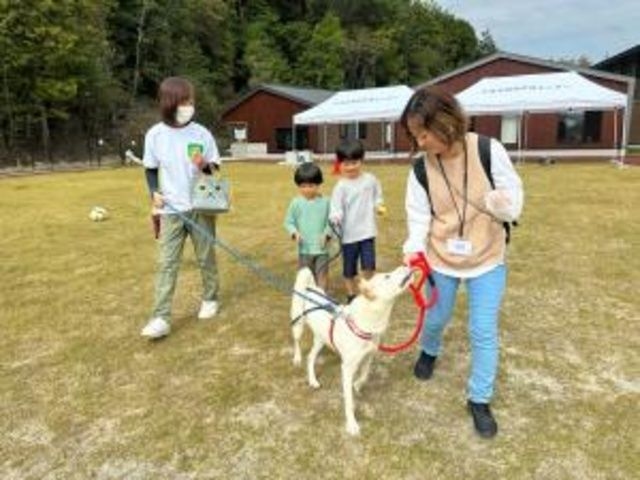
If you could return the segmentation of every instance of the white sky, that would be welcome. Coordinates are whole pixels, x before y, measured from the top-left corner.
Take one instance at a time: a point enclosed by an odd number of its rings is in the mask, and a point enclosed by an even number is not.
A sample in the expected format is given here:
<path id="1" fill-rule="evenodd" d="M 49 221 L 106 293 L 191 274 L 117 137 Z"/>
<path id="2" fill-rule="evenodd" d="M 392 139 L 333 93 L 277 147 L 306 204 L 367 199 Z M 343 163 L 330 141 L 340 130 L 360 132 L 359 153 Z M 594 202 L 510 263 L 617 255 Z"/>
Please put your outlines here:
<path id="1" fill-rule="evenodd" d="M 457 16 L 466 20 L 475 28 L 478 35 L 485 29 L 489 30 L 499 49 L 512 53 L 533 56 L 545 59 L 574 59 L 584 54 L 593 64 L 640 43 L 640 0 L 615 0 L 611 1 L 589 0 L 435 0 L 440 6 Z"/>

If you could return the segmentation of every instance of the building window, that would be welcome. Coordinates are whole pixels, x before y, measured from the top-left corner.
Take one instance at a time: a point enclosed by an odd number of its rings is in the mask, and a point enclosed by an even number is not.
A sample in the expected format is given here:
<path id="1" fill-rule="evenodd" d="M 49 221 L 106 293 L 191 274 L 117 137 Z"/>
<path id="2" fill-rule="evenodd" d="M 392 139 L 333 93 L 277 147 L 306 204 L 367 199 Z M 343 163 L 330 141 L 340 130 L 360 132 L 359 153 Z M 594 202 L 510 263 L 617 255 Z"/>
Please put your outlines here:
<path id="1" fill-rule="evenodd" d="M 519 117 L 515 116 L 503 116 L 501 119 L 501 142 L 504 144 L 518 144 L 519 128 L 520 124 Z"/>
<path id="2" fill-rule="evenodd" d="M 292 150 L 293 137 L 291 128 L 276 128 L 275 133 L 276 149 L 279 151 L 285 151 Z M 304 126 L 300 126 L 296 128 L 296 149 L 308 149 L 309 144 L 308 137 L 308 127 Z"/>
<path id="3" fill-rule="evenodd" d="M 599 142 L 601 138 L 602 116 L 602 111 L 588 111 L 584 112 L 570 112 L 559 116 L 557 135 L 557 139 L 559 143 L 570 144 L 593 143 Z"/>
<path id="4" fill-rule="evenodd" d="M 346 140 L 357 139 L 367 139 L 367 123 L 361 123 L 357 124 L 355 123 L 351 123 L 349 124 L 340 124 L 339 133 L 340 139 Z"/>

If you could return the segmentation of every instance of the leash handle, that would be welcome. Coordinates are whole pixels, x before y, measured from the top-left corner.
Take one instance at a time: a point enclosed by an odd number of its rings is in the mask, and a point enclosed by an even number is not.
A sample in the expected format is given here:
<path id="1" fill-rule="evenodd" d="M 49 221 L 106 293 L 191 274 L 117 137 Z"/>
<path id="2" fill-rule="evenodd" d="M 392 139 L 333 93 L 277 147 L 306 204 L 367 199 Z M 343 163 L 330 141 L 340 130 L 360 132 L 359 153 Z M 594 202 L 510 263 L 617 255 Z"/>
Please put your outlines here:
<path id="1" fill-rule="evenodd" d="M 420 276 L 417 282 L 414 282 L 410 287 L 412 293 L 416 304 L 419 308 L 431 308 L 435 303 L 437 301 L 438 293 L 432 274 L 432 270 L 423 252 L 416 252 L 409 259 L 409 266 L 416 269 L 420 272 Z M 427 299 L 424 294 L 424 285 L 425 281 L 428 281 L 432 292 L 431 297 Z"/>

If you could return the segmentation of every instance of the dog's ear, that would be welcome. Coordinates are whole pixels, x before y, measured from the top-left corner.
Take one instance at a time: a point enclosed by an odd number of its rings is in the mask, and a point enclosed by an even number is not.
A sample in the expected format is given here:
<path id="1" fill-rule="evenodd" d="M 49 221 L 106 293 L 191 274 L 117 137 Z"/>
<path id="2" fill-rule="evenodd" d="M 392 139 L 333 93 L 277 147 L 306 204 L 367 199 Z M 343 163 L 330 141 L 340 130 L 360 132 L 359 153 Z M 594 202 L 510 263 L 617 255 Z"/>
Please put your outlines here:
<path id="1" fill-rule="evenodd" d="M 374 301 L 376 298 L 376 296 L 373 290 L 373 289 L 367 280 L 361 278 L 358 283 L 358 287 L 360 292 L 366 299 L 370 301 Z"/>

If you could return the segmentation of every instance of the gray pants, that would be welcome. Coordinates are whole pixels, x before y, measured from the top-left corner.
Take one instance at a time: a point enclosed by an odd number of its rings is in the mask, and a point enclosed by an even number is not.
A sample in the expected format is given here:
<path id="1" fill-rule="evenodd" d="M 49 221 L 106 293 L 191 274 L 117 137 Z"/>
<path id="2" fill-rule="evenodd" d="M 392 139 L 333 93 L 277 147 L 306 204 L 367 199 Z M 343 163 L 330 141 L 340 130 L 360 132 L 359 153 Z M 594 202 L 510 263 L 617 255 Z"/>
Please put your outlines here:
<path id="1" fill-rule="evenodd" d="M 161 229 L 159 243 L 159 251 L 155 284 L 155 297 L 152 317 L 160 317 L 170 322 L 172 300 L 175 289 L 183 248 L 187 235 L 191 237 L 198 264 L 201 272 L 203 287 L 203 300 L 217 300 L 219 285 L 214 242 L 200 230 L 209 232 L 211 236 L 215 239 L 215 229 L 216 217 L 192 212 L 184 212 L 183 215 L 196 223 L 201 228 L 197 229 L 187 223 L 176 214 L 161 215 Z"/>

